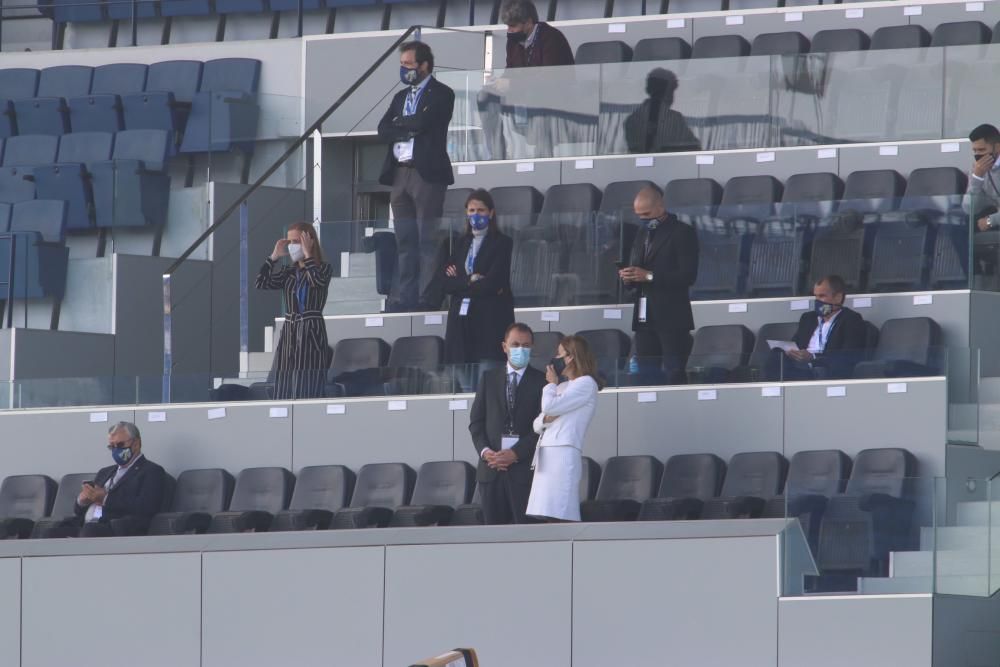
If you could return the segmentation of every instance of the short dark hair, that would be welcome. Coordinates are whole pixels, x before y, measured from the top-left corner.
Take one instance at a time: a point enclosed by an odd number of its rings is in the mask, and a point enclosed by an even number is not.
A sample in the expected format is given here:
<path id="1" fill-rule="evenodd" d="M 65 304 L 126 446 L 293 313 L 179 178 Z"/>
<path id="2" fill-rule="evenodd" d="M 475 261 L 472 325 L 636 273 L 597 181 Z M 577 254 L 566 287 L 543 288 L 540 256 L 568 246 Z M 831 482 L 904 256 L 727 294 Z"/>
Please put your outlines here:
<path id="1" fill-rule="evenodd" d="M 534 332 L 527 324 L 520 322 L 514 322 L 506 328 L 503 339 L 505 342 L 511 331 L 516 331 L 530 335 L 533 343 L 534 337 Z"/>
<path id="2" fill-rule="evenodd" d="M 426 43 L 419 41 L 411 41 L 403 44 L 398 48 L 401 54 L 410 51 L 414 51 L 414 56 L 418 64 L 428 62 L 428 70 L 433 72 L 434 66 L 434 58 L 432 50 Z"/>
<path id="3" fill-rule="evenodd" d="M 984 140 L 990 143 L 1000 143 L 1000 131 L 993 124 L 981 124 L 972 130 L 969 136 L 970 143 L 980 140 Z"/>
<path id="4" fill-rule="evenodd" d="M 816 285 L 826 283 L 834 293 L 846 295 L 847 287 L 845 280 L 841 276 L 834 274 L 830 274 L 816 281 Z"/>

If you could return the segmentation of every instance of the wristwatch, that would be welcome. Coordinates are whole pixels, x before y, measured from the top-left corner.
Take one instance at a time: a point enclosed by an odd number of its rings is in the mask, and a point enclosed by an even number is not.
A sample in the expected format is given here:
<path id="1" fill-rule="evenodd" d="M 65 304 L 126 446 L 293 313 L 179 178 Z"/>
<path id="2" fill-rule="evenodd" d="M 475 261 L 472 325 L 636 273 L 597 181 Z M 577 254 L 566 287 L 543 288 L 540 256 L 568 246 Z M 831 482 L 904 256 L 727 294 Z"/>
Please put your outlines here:
<path id="1" fill-rule="evenodd" d="M 653 280 L 653 273 L 651 272 L 647 272 L 647 274 L 646 278 L 647 282 L 652 282 Z"/>

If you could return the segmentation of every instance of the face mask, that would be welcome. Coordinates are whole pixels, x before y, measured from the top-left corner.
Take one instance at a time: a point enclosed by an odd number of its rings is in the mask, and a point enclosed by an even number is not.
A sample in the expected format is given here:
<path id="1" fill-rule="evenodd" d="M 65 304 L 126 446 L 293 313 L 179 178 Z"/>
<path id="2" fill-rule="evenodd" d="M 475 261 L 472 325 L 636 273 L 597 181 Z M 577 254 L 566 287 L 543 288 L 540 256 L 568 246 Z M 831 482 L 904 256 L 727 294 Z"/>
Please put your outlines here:
<path id="1" fill-rule="evenodd" d="M 290 259 L 294 262 L 298 262 L 304 260 L 304 253 L 301 244 L 292 243 L 287 246 Z"/>
<path id="2" fill-rule="evenodd" d="M 565 372 L 566 364 L 565 359 L 561 357 L 555 357 L 551 359 L 550 363 L 558 376 L 562 377 L 564 370 Z"/>
<path id="3" fill-rule="evenodd" d="M 516 43 L 523 43 L 528 39 L 528 34 L 521 31 L 512 33 L 510 32 L 507 33 L 507 40 Z"/>
<path id="4" fill-rule="evenodd" d="M 513 348 L 509 348 L 509 359 L 511 366 L 518 369 L 523 368 L 530 362 L 531 348 L 527 347 L 515 347 Z"/>
<path id="5" fill-rule="evenodd" d="M 490 219 L 488 216 L 479 214 L 473 214 L 468 216 L 469 224 L 474 231 L 482 231 L 487 229 L 489 225 Z"/>
<path id="6" fill-rule="evenodd" d="M 415 85 L 419 83 L 421 79 L 420 72 L 416 69 L 410 69 L 400 65 L 400 79 L 403 84 L 408 85 Z"/>
<path id="7" fill-rule="evenodd" d="M 133 455 L 131 448 L 127 447 L 116 447 L 111 449 L 112 457 L 116 464 L 121 465 L 125 465 L 132 459 Z"/>
<path id="8" fill-rule="evenodd" d="M 818 317 L 827 317 L 840 307 L 837 305 L 816 300 L 814 305 L 814 309 Z"/>

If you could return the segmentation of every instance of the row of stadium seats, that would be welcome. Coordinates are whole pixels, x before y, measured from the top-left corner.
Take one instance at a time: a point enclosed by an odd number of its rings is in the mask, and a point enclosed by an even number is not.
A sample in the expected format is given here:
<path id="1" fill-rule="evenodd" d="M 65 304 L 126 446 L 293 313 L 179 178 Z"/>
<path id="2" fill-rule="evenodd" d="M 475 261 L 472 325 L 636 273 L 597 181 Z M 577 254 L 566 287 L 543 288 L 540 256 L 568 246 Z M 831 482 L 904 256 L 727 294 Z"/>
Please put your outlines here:
<path id="1" fill-rule="evenodd" d="M 0 202 L 0 294 L 5 300 L 8 287 L 16 298 L 31 299 L 49 297 L 61 298 L 65 292 L 69 251 L 64 244 L 67 222 L 67 204 L 62 200 L 34 200 L 12 204 Z M 12 239 L 15 246 L 13 284 L 9 285 L 11 252 L 10 246 Z"/>
<path id="2" fill-rule="evenodd" d="M 192 153 L 229 150 L 234 147 L 248 147 L 256 135 L 258 111 L 256 96 L 259 85 L 261 62 L 255 59 L 223 58 L 204 62 L 192 60 L 163 61 L 151 64 L 118 63 L 93 67 L 77 65 L 60 65 L 39 70 L 24 68 L 0 69 L 0 138 L 18 135 L 60 135 L 72 132 L 116 132 L 121 130 L 160 129 L 171 133 L 170 152 Z"/>

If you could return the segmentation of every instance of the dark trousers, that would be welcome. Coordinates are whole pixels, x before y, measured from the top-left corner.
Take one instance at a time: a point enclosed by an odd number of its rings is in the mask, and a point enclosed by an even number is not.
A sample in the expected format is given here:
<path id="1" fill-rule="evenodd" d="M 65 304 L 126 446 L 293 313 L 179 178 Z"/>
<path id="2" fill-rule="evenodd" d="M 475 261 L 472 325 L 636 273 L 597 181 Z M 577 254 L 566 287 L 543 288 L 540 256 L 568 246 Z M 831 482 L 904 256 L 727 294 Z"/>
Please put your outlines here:
<path id="1" fill-rule="evenodd" d="M 638 357 L 641 384 L 657 384 L 657 376 L 661 374 L 667 384 L 686 384 L 686 367 L 693 343 L 690 331 L 681 329 L 656 329 L 652 327 L 641 326 L 634 332 L 635 346 L 634 354 Z"/>
<path id="2" fill-rule="evenodd" d="M 516 474 L 512 476 L 509 472 L 500 472 L 492 482 L 479 482 L 479 488 L 480 500 L 485 524 L 490 525 L 527 523 L 525 516 L 531 487 L 531 475 Z M 530 463 L 519 463 L 518 465 L 530 465 Z"/>
<path id="3" fill-rule="evenodd" d="M 436 229 L 440 226 L 447 185 L 425 182 L 416 169 L 399 165 L 396 169 L 390 199 L 393 215 L 398 257 L 397 268 L 390 293 L 390 301 L 402 308 L 415 309 L 420 301 L 420 296 L 433 274 L 436 249 L 434 245 Z"/>
<path id="4" fill-rule="evenodd" d="M 788 381 L 821 379 L 824 375 L 820 369 L 813 368 L 809 363 L 796 361 L 787 355 L 783 350 L 775 348 L 770 351 L 766 361 L 764 374 L 767 381 Z"/>

